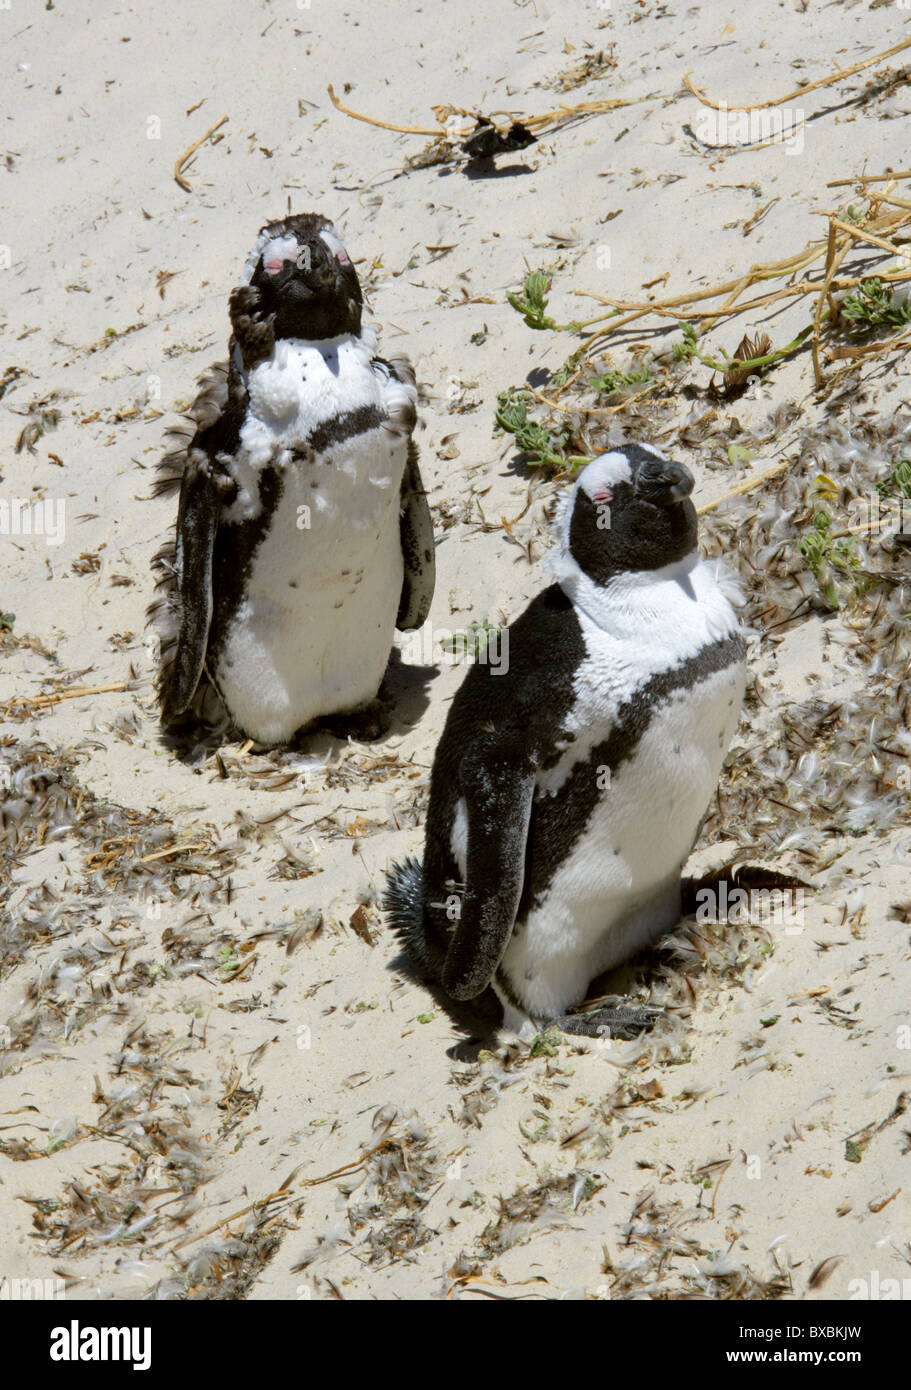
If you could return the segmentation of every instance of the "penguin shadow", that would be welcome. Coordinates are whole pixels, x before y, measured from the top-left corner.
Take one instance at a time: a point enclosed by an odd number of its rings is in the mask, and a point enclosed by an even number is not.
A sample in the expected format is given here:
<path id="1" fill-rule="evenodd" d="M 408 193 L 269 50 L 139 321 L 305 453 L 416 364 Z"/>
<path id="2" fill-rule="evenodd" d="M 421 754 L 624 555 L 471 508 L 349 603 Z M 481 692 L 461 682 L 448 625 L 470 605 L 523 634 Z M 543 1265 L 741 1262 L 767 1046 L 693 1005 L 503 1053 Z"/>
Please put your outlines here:
<path id="1" fill-rule="evenodd" d="M 440 984 L 427 978 L 404 951 L 400 951 L 386 963 L 386 969 L 395 976 L 407 979 L 420 986 L 432 999 L 439 1010 L 447 1015 L 455 1027 L 462 1035 L 446 1049 L 446 1055 L 455 1061 L 470 1063 L 478 1060 L 478 1055 L 484 1048 L 495 1046 L 497 1030 L 502 1025 L 502 1009 L 494 992 L 490 987 L 475 999 L 463 1003 L 450 997 Z"/>
<path id="2" fill-rule="evenodd" d="M 475 158 L 467 161 L 461 168 L 461 172 L 469 181 L 490 180 L 526 176 L 537 172 L 533 167 L 524 162 L 501 167 L 496 165 L 491 158 Z M 438 177 L 447 177 L 457 172 L 455 169 L 440 168 Z"/>
<path id="3" fill-rule="evenodd" d="M 631 1007 L 649 1003 L 649 999 L 641 1000 L 642 987 L 649 991 L 652 979 L 664 958 L 661 952 L 662 937 L 651 946 L 644 948 L 628 960 L 596 977 L 590 981 L 584 1001 L 569 1011 L 570 1015 L 581 1014 L 597 1008 L 610 1006 Z M 679 927 L 679 923 L 668 931 L 668 935 Z"/>
<path id="4" fill-rule="evenodd" d="M 390 720 L 389 733 L 403 735 L 419 723 L 429 706 L 431 683 L 440 675 L 440 668 L 437 664 L 426 665 L 410 664 L 403 660 L 401 652 L 396 648 L 392 648 L 382 686 L 382 696 L 389 710 Z"/>
<path id="5" fill-rule="evenodd" d="M 677 920 L 664 933 L 627 960 L 590 980 L 585 999 L 569 1011 L 568 1018 L 605 1009 L 650 1010 L 651 987 L 667 972 L 669 953 L 675 946 L 667 940 L 681 928 L 696 924 L 699 896 L 706 891 L 717 894 L 723 884 L 728 895 L 740 890 L 812 890 L 812 885 L 800 877 L 760 864 L 736 864 L 732 861 L 697 877 L 683 877 L 681 884 L 681 909 Z M 494 1049 L 500 1044 L 497 1035 L 503 1021 L 500 1003 L 491 987 L 476 999 L 463 1003 L 450 997 L 438 982 L 428 979 L 405 952 L 400 952 L 386 964 L 390 972 L 420 984 L 464 1036 L 445 1050 L 454 1061 L 475 1062 L 482 1048 Z M 647 1032 L 665 1013 L 659 1008 L 650 1022 L 636 1025 L 635 1032 L 616 1034 L 628 1038 Z M 569 1027 L 569 1033 L 595 1035 L 594 1029 Z M 566 1026 L 566 1017 L 556 1026 Z M 643 988 L 648 996 L 642 999 Z"/>
<path id="6" fill-rule="evenodd" d="M 502 1045 L 503 1012 L 501 1004 L 492 988 L 488 988 L 474 1000 L 463 1002 L 455 1000 L 436 982 L 425 976 L 405 952 L 400 952 L 387 962 L 386 968 L 392 974 L 418 984 L 434 1002 L 437 1008 L 448 1016 L 454 1027 L 462 1036 L 444 1050 L 452 1061 L 475 1063 L 483 1049 L 494 1050 Z M 655 972 L 662 959 L 658 948 L 654 946 L 644 950 L 631 960 L 591 981 L 585 1001 L 571 1013 L 581 1013 L 598 1005 L 630 1005 L 638 1000 L 639 987 Z"/>
<path id="7" fill-rule="evenodd" d="M 418 724 L 429 705 L 429 685 L 439 673 L 439 666 L 414 666 L 404 662 L 398 649 L 393 648 L 377 697 L 365 709 L 320 719 L 294 735 L 291 747 L 299 751 L 314 735 L 323 734 L 345 743 L 350 738 L 358 742 L 370 744 L 407 733 Z"/>
<path id="8" fill-rule="evenodd" d="M 619 965 L 590 981 L 585 1000 L 571 1013 L 583 1013 L 598 1006 L 639 1003 L 639 996 L 643 987 L 649 991 L 662 969 L 666 971 L 674 944 L 667 940 L 681 929 L 697 926 L 701 895 L 707 892 L 715 900 L 723 890 L 726 898 L 742 892 L 811 890 L 812 885 L 798 876 L 782 872 L 763 864 L 743 864 L 732 861 L 697 876 L 684 876 L 681 881 L 681 907 L 677 921 L 650 944 Z"/>
<path id="9" fill-rule="evenodd" d="M 309 753 L 325 753 L 327 740 L 346 742 L 349 737 L 364 743 L 379 742 L 390 736 L 402 736 L 418 724 L 429 705 L 431 681 L 439 674 L 439 666 L 409 665 L 403 661 L 399 651 L 393 648 L 378 698 L 363 711 L 320 719 L 297 731 L 286 744 L 256 744 L 256 752 L 269 752 L 272 748 Z M 207 725 L 190 717 L 158 732 L 160 744 L 180 762 L 190 767 L 200 764 L 228 744 L 245 741 L 245 735 L 227 720 L 217 725 Z"/>
<path id="10" fill-rule="evenodd" d="M 469 160 L 463 168 L 463 173 L 466 178 L 472 181 L 501 179 L 526 176 L 533 174 L 537 171 L 525 162 L 501 167 L 493 164 L 492 160 L 486 159 Z"/>
<path id="11" fill-rule="evenodd" d="M 184 721 L 164 728 L 160 726 L 157 732 L 158 743 L 180 763 L 189 768 L 195 768 L 217 753 L 228 743 L 240 741 L 244 737 L 229 724 L 220 725 L 216 727 L 189 718 Z"/>

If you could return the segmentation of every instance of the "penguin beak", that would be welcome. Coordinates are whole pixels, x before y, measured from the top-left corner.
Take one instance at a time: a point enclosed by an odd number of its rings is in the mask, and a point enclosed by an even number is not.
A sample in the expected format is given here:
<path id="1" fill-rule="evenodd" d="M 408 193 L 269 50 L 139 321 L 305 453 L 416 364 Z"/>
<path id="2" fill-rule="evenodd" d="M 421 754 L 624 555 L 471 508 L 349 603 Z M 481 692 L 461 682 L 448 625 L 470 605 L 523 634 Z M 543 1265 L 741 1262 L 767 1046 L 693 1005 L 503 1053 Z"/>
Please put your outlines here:
<path id="1" fill-rule="evenodd" d="M 334 256 L 319 239 L 305 243 L 300 247 L 291 272 L 313 292 L 333 289 L 336 284 L 338 272 Z"/>
<path id="2" fill-rule="evenodd" d="M 650 459 L 640 465 L 637 471 L 635 489 L 637 494 L 654 505 L 667 507 L 679 503 L 688 497 L 693 490 L 695 483 L 693 476 L 683 464 L 668 460 Z"/>

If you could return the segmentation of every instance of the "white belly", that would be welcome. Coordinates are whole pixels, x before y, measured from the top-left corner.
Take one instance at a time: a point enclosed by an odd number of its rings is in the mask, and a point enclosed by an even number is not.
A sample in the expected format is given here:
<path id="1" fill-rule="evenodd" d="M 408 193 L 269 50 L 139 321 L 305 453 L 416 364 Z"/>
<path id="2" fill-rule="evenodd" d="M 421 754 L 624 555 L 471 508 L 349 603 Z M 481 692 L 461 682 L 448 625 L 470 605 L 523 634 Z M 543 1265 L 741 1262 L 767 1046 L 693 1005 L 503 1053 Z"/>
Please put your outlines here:
<path id="1" fill-rule="evenodd" d="M 714 674 L 691 689 L 677 692 L 651 721 L 633 755 L 615 771 L 577 841 L 553 877 L 544 901 L 530 912 L 509 944 L 502 963 L 531 1014 L 552 1018 L 583 999 L 592 978 L 623 961 L 672 927 L 679 918 L 681 873 L 716 785 L 723 760 L 737 726 L 744 686 L 744 670 L 738 666 Z"/>
<path id="2" fill-rule="evenodd" d="M 381 428 L 352 440 L 332 463 L 286 461 L 283 492 L 267 533 L 254 557 L 244 599 L 233 621 L 213 674 L 234 720 L 250 736 L 262 742 L 285 742 L 302 726 L 323 715 L 354 710 L 375 698 L 389 658 L 403 578 L 399 525 L 399 496 L 406 455 L 406 441 Z"/>

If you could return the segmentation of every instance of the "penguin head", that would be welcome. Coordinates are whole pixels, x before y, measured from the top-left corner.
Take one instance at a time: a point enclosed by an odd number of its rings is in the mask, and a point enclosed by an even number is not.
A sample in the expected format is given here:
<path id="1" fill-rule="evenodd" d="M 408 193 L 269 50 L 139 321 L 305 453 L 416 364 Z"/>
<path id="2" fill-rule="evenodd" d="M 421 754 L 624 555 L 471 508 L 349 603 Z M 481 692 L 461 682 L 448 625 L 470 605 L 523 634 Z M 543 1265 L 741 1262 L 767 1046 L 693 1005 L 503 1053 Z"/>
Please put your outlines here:
<path id="1" fill-rule="evenodd" d="M 695 482 L 685 465 L 671 460 L 653 447 L 628 442 L 596 458 L 582 471 L 564 506 L 559 523 L 561 547 L 596 584 L 605 585 L 618 574 L 634 571 L 653 571 L 682 560 L 697 550 L 697 516 L 690 497 Z"/>
<path id="2" fill-rule="evenodd" d="M 274 338 L 324 339 L 348 333 L 360 334 L 362 295 L 358 277 L 337 231 L 328 219 L 318 214 L 298 214 L 266 225 L 260 232 L 245 268 L 247 282 L 259 292 L 261 316 L 274 315 Z"/>

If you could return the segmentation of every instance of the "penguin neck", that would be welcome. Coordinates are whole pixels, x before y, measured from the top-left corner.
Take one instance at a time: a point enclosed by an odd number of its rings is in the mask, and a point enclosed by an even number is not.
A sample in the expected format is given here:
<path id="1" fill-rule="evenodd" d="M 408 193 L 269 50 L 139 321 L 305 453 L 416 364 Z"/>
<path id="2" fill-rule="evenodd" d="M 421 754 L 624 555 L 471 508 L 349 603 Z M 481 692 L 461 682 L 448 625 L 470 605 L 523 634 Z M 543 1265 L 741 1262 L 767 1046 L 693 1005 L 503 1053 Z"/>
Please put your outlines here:
<path id="1" fill-rule="evenodd" d="M 666 596 L 681 590 L 692 598 L 696 598 L 691 579 L 701 561 L 695 550 L 680 559 L 655 570 L 629 570 L 616 572 L 605 584 L 596 583 L 567 550 L 553 557 L 548 566 L 558 583 L 574 606 L 588 617 L 591 622 L 605 631 L 621 635 L 639 626 L 646 617 L 665 607 Z"/>
<path id="2" fill-rule="evenodd" d="M 332 339 L 278 339 L 269 358 L 259 361 L 250 371 L 240 366 L 241 378 L 247 401 L 246 414 L 264 429 L 268 438 L 275 442 L 307 437 L 310 429 L 333 413 L 355 408 L 361 401 L 363 371 L 371 364 L 371 339 L 349 333 Z"/>
<path id="3" fill-rule="evenodd" d="M 365 327 L 360 334 L 345 333 L 332 338 L 311 339 L 297 338 L 278 338 L 270 355 L 258 362 L 251 368 L 245 368 L 239 348 L 234 352 L 233 361 L 248 390 L 253 393 L 262 388 L 262 384 L 290 372 L 294 379 L 295 390 L 299 389 L 297 372 L 302 361 L 322 358 L 334 375 L 342 364 L 352 363 L 356 366 L 369 365 L 376 348 L 376 334 L 372 328 Z"/>

